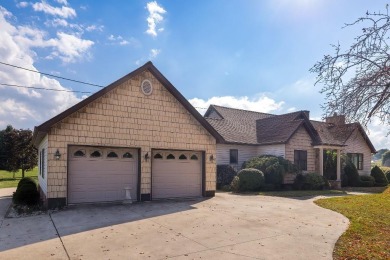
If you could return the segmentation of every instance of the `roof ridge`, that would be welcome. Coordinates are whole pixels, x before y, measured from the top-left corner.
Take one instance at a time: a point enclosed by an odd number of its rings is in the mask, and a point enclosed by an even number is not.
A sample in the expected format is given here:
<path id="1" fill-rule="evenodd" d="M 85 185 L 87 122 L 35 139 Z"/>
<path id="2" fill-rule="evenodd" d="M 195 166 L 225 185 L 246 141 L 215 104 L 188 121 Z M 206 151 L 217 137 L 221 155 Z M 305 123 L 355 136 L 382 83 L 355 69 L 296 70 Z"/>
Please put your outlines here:
<path id="1" fill-rule="evenodd" d="M 235 108 L 223 106 L 220 105 L 210 104 L 210 106 L 218 107 L 223 108 L 235 110 L 239 110 L 242 111 L 255 113 L 269 115 L 276 116 L 276 114 L 267 113 L 263 112 L 261 112 L 245 109 Z"/>

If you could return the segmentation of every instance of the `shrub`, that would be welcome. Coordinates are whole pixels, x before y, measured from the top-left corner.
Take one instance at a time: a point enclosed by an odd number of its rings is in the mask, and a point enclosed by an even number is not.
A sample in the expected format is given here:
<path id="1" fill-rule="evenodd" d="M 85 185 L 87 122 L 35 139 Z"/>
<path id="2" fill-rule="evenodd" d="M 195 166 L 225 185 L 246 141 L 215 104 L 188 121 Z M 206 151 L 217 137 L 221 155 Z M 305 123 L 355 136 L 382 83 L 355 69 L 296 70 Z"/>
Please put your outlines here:
<path id="1" fill-rule="evenodd" d="M 347 162 L 345 167 L 344 168 L 344 172 L 347 176 L 348 182 L 348 186 L 355 187 L 359 186 L 359 180 L 360 180 L 358 171 L 356 167 L 351 161 Z"/>
<path id="2" fill-rule="evenodd" d="M 234 177 L 235 175 L 236 177 L 237 173 L 232 166 L 228 165 L 217 165 L 217 189 L 219 189 L 226 185 L 230 185 Z"/>
<path id="3" fill-rule="evenodd" d="M 261 188 L 264 184 L 264 174 L 260 171 L 256 169 L 252 168 L 246 168 L 248 169 L 243 169 L 239 171 L 237 175 L 239 179 L 239 191 L 256 191 L 261 189 Z"/>
<path id="4" fill-rule="evenodd" d="M 304 185 L 305 179 L 304 175 L 302 173 L 298 173 L 300 174 L 297 174 L 295 179 L 294 180 L 293 185 L 293 189 L 298 190 L 302 190 Z"/>
<path id="5" fill-rule="evenodd" d="M 293 188 L 297 190 L 320 190 L 325 188 L 329 188 L 330 186 L 329 182 L 322 176 L 316 173 L 309 173 L 305 174 L 297 174 L 293 184 Z"/>
<path id="6" fill-rule="evenodd" d="M 386 177 L 383 172 L 378 166 L 374 166 L 371 170 L 371 175 L 375 180 L 375 186 L 387 186 L 388 184 L 387 178 Z"/>
<path id="7" fill-rule="evenodd" d="M 375 184 L 375 179 L 371 176 L 364 175 L 360 176 L 360 186 L 363 187 L 373 187 Z"/>
<path id="8" fill-rule="evenodd" d="M 23 178 L 18 184 L 16 191 L 13 195 L 13 201 L 15 204 L 32 206 L 33 205 L 37 205 L 39 202 L 40 195 L 38 191 L 37 186 L 34 180 L 30 178 Z"/>
<path id="9" fill-rule="evenodd" d="M 348 176 L 346 174 L 342 174 L 341 177 L 341 186 L 343 187 L 347 187 L 348 185 Z"/>
<path id="10" fill-rule="evenodd" d="M 380 167 L 381 171 L 382 170 L 386 177 L 389 183 L 390 183 L 390 167 Z"/>
<path id="11" fill-rule="evenodd" d="M 234 192 L 239 192 L 240 190 L 239 191 L 240 185 L 240 180 L 238 176 L 235 176 L 232 181 L 230 185 L 231 190 Z"/>
<path id="12" fill-rule="evenodd" d="M 390 151 L 385 152 L 382 156 L 382 165 L 388 167 L 390 167 Z"/>
<path id="13" fill-rule="evenodd" d="M 282 157 L 278 157 L 271 155 L 264 155 L 252 158 L 245 162 L 242 167 L 245 168 L 254 168 L 259 170 L 264 173 L 265 181 L 266 184 L 270 184 L 274 186 L 274 188 L 280 188 L 283 183 L 283 178 L 286 173 L 295 173 L 298 171 L 297 167 L 287 160 Z"/>
<path id="14" fill-rule="evenodd" d="M 36 183 L 34 179 L 30 177 L 25 177 L 21 179 L 18 184 L 17 187 L 18 188 L 24 184 L 27 183 L 31 182 L 29 183 L 34 183 L 36 186 Z"/>

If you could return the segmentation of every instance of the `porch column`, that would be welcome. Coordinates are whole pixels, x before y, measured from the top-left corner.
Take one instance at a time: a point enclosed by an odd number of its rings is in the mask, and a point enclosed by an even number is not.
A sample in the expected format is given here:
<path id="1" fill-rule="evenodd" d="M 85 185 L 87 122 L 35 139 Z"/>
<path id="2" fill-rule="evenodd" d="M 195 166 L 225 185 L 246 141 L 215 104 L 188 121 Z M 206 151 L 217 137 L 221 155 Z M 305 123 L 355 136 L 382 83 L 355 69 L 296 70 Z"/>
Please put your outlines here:
<path id="1" fill-rule="evenodd" d="M 319 149 L 319 165 L 320 175 L 323 176 L 323 169 L 324 171 L 323 167 L 324 169 L 323 164 L 323 149 L 321 146 Z"/>
<path id="2" fill-rule="evenodd" d="M 341 160 L 340 149 L 337 149 L 337 181 L 341 181 Z"/>

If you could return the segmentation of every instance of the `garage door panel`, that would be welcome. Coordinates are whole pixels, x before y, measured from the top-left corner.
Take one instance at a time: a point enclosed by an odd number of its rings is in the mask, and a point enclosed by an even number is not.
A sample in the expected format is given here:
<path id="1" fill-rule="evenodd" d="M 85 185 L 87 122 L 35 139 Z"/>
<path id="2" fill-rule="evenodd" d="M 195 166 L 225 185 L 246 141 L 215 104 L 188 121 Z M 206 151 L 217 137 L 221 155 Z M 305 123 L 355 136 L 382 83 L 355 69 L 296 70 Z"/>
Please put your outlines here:
<path id="1" fill-rule="evenodd" d="M 184 197 L 194 197 L 201 196 L 202 190 L 202 173 L 201 160 L 190 160 L 190 154 L 194 154 L 197 153 L 197 157 L 200 158 L 199 152 L 179 151 L 154 151 L 152 159 L 152 195 L 153 199 L 173 198 Z M 188 159 L 179 160 L 179 156 L 185 153 Z M 154 159 L 154 155 L 158 153 L 164 158 Z M 170 154 L 174 155 L 176 159 L 166 159 Z"/>
<path id="2" fill-rule="evenodd" d="M 120 200 L 125 200 L 125 187 L 130 187 L 132 199 L 136 199 L 137 195 L 137 184 L 138 176 L 137 157 L 136 159 L 137 151 L 134 149 L 111 148 L 100 147 L 96 148 L 92 147 L 70 147 L 70 154 L 68 174 L 68 203 L 104 202 Z M 72 157 L 74 151 L 81 149 L 87 152 L 85 157 Z M 91 158 L 89 155 L 92 150 L 99 150 L 103 156 L 99 158 Z M 118 158 L 106 158 L 107 154 L 112 151 L 118 154 Z M 134 157 L 130 159 L 120 157 L 126 152 L 130 152 Z"/>

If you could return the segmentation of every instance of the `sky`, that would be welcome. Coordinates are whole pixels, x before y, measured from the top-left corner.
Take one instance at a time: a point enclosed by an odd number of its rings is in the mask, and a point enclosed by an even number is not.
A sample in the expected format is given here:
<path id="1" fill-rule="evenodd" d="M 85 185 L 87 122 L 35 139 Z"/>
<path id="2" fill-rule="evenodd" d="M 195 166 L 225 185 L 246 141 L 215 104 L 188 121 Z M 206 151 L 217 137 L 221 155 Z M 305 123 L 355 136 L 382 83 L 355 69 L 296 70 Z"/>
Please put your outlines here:
<path id="1" fill-rule="evenodd" d="M 270 113 L 279 114 L 300 110 L 310 110 L 311 119 L 320 120 L 324 115 L 321 107 L 325 102 L 324 94 L 320 93 L 321 85 L 315 85 L 316 75 L 309 72 L 310 68 L 326 54 L 333 54 L 332 43 L 348 47 L 359 33 L 360 27 L 344 28 L 345 23 L 353 22 L 367 12 L 384 12 L 387 1 L 343 0 L 205 0 L 111 1 L 63 0 L 29 1 L 5 0 L 0 2 L 0 62 L 61 77 L 94 84 L 99 86 L 83 84 L 0 64 L 0 84 L 16 85 L 21 87 L 0 85 L 0 130 L 10 124 L 17 128 L 33 128 L 97 91 L 146 63 L 149 59 L 179 91 L 203 114 L 209 105 L 213 104 Z M 374 119 L 368 128 L 368 134 L 376 149 L 390 147 L 390 139 L 385 135 L 390 129 Z"/>

